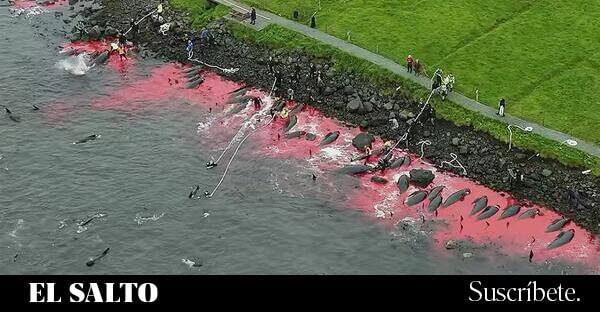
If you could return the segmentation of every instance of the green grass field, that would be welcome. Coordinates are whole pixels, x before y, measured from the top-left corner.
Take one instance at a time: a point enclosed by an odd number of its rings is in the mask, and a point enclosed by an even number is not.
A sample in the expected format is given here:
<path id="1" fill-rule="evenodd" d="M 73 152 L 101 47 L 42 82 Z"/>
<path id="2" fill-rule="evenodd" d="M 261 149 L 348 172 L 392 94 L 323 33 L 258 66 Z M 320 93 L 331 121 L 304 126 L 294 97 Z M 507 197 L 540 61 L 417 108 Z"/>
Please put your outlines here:
<path id="1" fill-rule="evenodd" d="M 317 28 L 345 40 L 349 31 L 353 43 L 402 63 L 408 54 L 420 59 L 430 75 L 438 66 L 457 77 L 457 91 L 473 98 L 477 88 L 483 103 L 495 108 L 500 97 L 507 99 L 507 112 L 600 145 L 600 132 L 596 129 L 600 122 L 600 98 L 592 95 L 600 88 L 600 68 L 595 61 L 600 54 L 600 1 L 574 0 L 368 0 L 242 0 L 246 3 L 291 18 L 294 10 L 300 11 L 300 22 L 307 23 L 311 15 L 317 11 Z"/>

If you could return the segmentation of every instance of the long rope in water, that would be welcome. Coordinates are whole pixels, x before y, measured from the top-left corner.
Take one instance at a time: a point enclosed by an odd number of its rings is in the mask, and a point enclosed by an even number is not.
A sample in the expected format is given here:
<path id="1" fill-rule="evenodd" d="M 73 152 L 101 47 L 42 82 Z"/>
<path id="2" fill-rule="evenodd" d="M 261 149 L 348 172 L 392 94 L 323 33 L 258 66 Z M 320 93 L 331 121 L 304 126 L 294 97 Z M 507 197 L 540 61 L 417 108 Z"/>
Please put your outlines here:
<path id="1" fill-rule="evenodd" d="M 211 198 L 215 193 L 223 182 L 226 176 L 231 164 L 236 156 L 239 150 L 247 138 L 249 137 L 257 131 L 267 126 L 272 122 L 274 118 L 272 116 L 268 123 L 261 127 L 256 128 L 246 135 L 243 139 L 239 144 L 233 154 L 229 162 L 226 167 L 222 176 L 220 180 L 216 186 L 211 193 L 207 194 L 206 195 L 207 198 Z"/>
<path id="2" fill-rule="evenodd" d="M 237 137 L 240 132 L 245 128 L 245 125 L 242 125 L 238 131 L 234 136 L 222 153 L 214 163 L 216 164 L 220 163 L 219 162 L 231 146 Z M 274 89 L 275 85 L 277 81 L 277 79 L 276 77 L 268 97 L 270 97 Z"/>
<path id="3" fill-rule="evenodd" d="M 218 158 L 218 159 L 213 163 L 218 164 L 222 158 L 232 145 L 235 140 L 245 127 L 245 125 L 242 125 L 238 131 L 231 140 L 227 146 Z"/>

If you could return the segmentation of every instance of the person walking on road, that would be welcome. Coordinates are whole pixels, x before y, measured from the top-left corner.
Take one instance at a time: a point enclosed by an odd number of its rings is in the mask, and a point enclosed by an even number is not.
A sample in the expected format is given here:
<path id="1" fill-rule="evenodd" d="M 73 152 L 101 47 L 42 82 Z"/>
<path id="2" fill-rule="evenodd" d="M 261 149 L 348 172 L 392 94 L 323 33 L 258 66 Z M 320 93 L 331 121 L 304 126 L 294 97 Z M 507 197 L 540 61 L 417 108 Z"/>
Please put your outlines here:
<path id="1" fill-rule="evenodd" d="M 412 73 L 413 69 L 413 59 L 412 55 L 408 55 L 407 60 L 406 58 L 407 66 L 406 64 L 407 68 L 407 71 L 410 73 Z"/>
<path id="2" fill-rule="evenodd" d="M 257 15 L 256 11 L 254 7 L 253 6 L 251 10 L 250 19 L 251 19 L 250 24 L 255 25 L 256 23 L 256 19 Z"/>
<path id="3" fill-rule="evenodd" d="M 499 108 L 497 114 L 498 115 L 502 117 L 506 116 L 505 115 L 505 99 L 503 98 L 501 98 L 499 102 Z"/>

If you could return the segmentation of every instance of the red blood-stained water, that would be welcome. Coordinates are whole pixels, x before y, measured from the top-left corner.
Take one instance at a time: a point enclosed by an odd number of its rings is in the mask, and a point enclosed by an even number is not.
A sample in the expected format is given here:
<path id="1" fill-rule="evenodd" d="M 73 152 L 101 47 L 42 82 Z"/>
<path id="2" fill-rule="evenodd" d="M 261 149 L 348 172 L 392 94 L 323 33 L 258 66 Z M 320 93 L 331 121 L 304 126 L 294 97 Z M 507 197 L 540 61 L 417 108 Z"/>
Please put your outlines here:
<path id="1" fill-rule="evenodd" d="M 164 108 L 161 103 L 167 103 L 171 100 L 183 100 L 212 112 L 211 118 L 199 125 L 199 132 L 204 136 L 221 141 L 224 147 L 240 128 L 244 134 L 254 131 L 250 141 L 257 156 L 281 159 L 292 159 L 300 168 L 307 164 L 310 171 L 318 174 L 320 183 L 337 184 L 340 179 L 354 179 L 360 186 L 344 191 L 347 199 L 343 206 L 357 209 L 391 227 L 404 220 L 436 222 L 432 239 L 441 253 L 447 240 L 469 240 L 476 244 L 491 246 L 504 253 L 526 258 L 533 252 L 533 262 L 539 262 L 554 259 L 569 263 L 580 263 L 596 270 L 600 269 L 600 244 L 587 231 L 573 223 L 569 223 L 563 230 L 574 229 L 576 234 L 571 242 L 552 251 L 545 248 L 554 239 L 559 232 L 545 233 L 546 227 L 560 215 L 546 208 L 535 205 L 524 205 L 518 215 L 504 220 L 498 220 L 503 209 L 509 205 L 517 203 L 510 195 L 497 192 L 465 178 L 437 171 L 434 166 L 411 155 L 411 165 L 375 174 L 388 180 L 388 184 L 378 184 L 371 181 L 372 174 L 343 177 L 333 172 L 349 163 L 350 159 L 361 154 L 351 145 L 351 140 L 359 133 L 359 129 L 346 127 L 308 106 L 297 115 L 298 122 L 289 132 L 304 131 L 316 135 L 315 141 L 307 141 L 305 137 L 288 139 L 282 131 L 287 121 L 279 117 L 265 126 L 252 127 L 247 121 L 257 110 L 250 104 L 236 114 L 230 111 L 241 103 L 226 104 L 230 93 L 241 86 L 212 73 L 204 72 L 205 81 L 196 89 L 186 89 L 186 80 L 179 65 L 169 64 L 155 69 L 148 78 L 113 91 L 109 98 L 93 102 L 92 107 L 99 109 L 112 109 L 129 111 Z M 427 190 L 439 185 L 445 186 L 441 194 L 445 199 L 457 190 L 468 188 L 471 192 L 465 199 L 446 208 L 439 207 L 437 215 L 427 211 L 428 200 L 409 208 L 404 203 L 407 196 L 420 188 L 411 185 L 406 193 L 400 194 L 395 182 L 401 174 L 407 174 L 413 167 L 432 170 L 436 177 Z M 484 195 L 488 197 L 488 205 L 498 205 L 502 208 L 497 214 L 486 220 L 477 221 L 475 217 L 469 217 L 473 200 Z M 262 126 L 269 120 L 268 110 L 272 101 L 263 94 L 252 90 L 249 94 L 263 97 L 264 103 L 261 112 L 265 114 L 260 120 Z M 518 220 L 519 214 L 530 208 L 538 208 L 543 214 L 524 220 Z M 337 130 L 341 133 L 336 141 L 325 146 L 318 145 L 326 135 Z M 378 138 L 374 144 L 374 149 L 381 147 L 384 143 Z M 408 155 L 401 151 L 395 151 L 394 157 Z M 378 158 L 372 157 L 368 162 L 376 163 Z M 296 103 L 287 103 L 290 110 Z"/>
<path id="2" fill-rule="evenodd" d="M 34 8 L 32 7 L 42 6 L 42 7 L 51 9 L 60 7 L 69 3 L 68 2 L 67 0 L 61 0 L 49 1 L 39 4 L 38 4 L 36 0 L 14 0 L 13 5 L 15 7 L 21 9 Z"/>
<path id="3" fill-rule="evenodd" d="M 437 249 L 444 250 L 446 242 L 450 240 L 468 240 L 478 245 L 494 246 L 504 253 L 520 256 L 526 260 L 533 251 L 532 261 L 537 262 L 553 259 L 574 263 L 583 263 L 595 269 L 600 269 L 600 243 L 585 230 L 572 222 L 565 226 L 563 230 L 575 229 L 575 236 L 570 243 L 552 250 L 546 248 L 548 244 L 554 240 L 560 231 L 545 233 L 547 226 L 554 220 L 561 218 L 556 212 L 540 206 L 524 203 L 519 213 L 515 216 L 499 221 L 503 209 L 518 202 L 507 194 L 497 192 L 465 178 L 447 173 L 438 172 L 434 166 L 414 155 L 410 155 L 411 165 L 372 174 L 367 174 L 351 178 L 359 181 L 361 187 L 348 190 L 345 206 L 362 211 L 386 224 L 393 226 L 407 218 L 416 222 L 427 221 L 434 221 L 440 225 L 435 227 L 433 237 Z M 255 153 L 264 157 L 292 159 L 296 159 L 299 165 L 304 161 L 309 162 L 311 170 L 318 169 L 321 181 L 324 177 L 330 182 L 340 178 L 332 174 L 335 170 L 349 164 L 351 158 L 361 154 L 351 145 L 351 141 L 361 130 L 345 127 L 338 122 L 326 117 L 311 107 L 305 107 L 303 111 L 297 115 L 298 122 L 289 132 L 304 131 L 317 135 L 317 139 L 311 142 L 303 138 L 286 139 L 282 130 L 287 120 L 277 117 L 274 122 L 258 131 L 252 136 L 254 143 Z M 472 192 L 463 199 L 447 208 L 439 207 L 437 215 L 427 211 L 428 200 L 408 208 L 404 203 L 407 196 L 413 192 L 421 189 L 413 185 L 402 195 L 395 183 L 401 174 L 407 174 L 414 168 L 432 170 L 435 174 L 435 179 L 427 190 L 439 185 L 446 186 L 441 193 L 444 199 L 460 189 L 467 188 Z M 469 217 L 474 200 L 484 195 L 488 197 L 488 205 L 499 205 L 500 209 L 495 215 L 485 220 L 476 221 L 476 216 Z M 228 134 L 233 134 L 241 125 L 244 119 L 256 111 L 249 104 L 246 109 L 237 115 L 244 118 L 224 117 L 220 124 L 227 124 Z M 339 130 L 340 136 L 334 143 L 320 147 L 319 143 L 327 134 Z M 543 214 L 522 220 L 518 218 L 520 214 L 531 208 L 538 208 Z M 379 184 L 370 180 L 374 174 L 388 180 L 387 184 Z M 382 139 L 377 139 L 373 147 L 374 151 L 383 146 Z M 406 156 L 405 152 L 395 151 L 393 157 Z M 210 131 L 215 133 L 224 131 L 215 125 Z M 368 160 L 372 165 L 378 161 L 377 157 L 372 157 Z M 287 107 L 291 109 L 295 103 L 288 103 Z"/>
<path id="4" fill-rule="evenodd" d="M 157 109 L 162 105 L 168 105 L 168 100 L 184 100 L 192 104 L 209 108 L 213 108 L 216 112 L 221 110 L 228 97 L 228 93 L 239 87 L 237 84 L 223 79 L 219 76 L 211 72 L 203 72 L 202 76 L 206 79 L 199 87 L 191 89 L 187 88 L 187 80 L 182 73 L 182 67 L 174 64 L 166 64 L 152 71 L 149 78 L 140 80 L 111 92 L 111 96 L 107 99 L 97 101 L 91 104 L 93 107 L 99 109 L 114 109 L 128 111 L 136 110 Z"/>

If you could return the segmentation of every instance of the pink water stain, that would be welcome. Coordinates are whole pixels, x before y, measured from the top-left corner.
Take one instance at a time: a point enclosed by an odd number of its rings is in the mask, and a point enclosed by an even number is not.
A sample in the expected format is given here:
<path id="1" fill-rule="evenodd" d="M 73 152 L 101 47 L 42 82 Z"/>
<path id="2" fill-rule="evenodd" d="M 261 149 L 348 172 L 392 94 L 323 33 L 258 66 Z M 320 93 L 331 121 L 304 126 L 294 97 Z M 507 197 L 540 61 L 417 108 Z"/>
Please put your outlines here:
<path id="1" fill-rule="evenodd" d="M 68 2 L 67 0 L 46 1 L 40 4 L 38 4 L 36 0 L 13 0 L 13 1 L 12 5 L 17 8 L 22 9 L 32 8 L 34 7 L 41 6 L 45 8 L 53 9 L 58 8 L 69 3 Z"/>
<path id="2" fill-rule="evenodd" d="M 166 105 L 170 105 L 168 101 L 177 100 L 183 100 L 191 104 L 216 111 L 222 110 L 229 93 L 240 86 L 236 83 L 228 81 L 211 72 L 203 72 L 204 82 L 196 88 L 192 89 L 187 89 L 187 80 L 182 73 L 183 68 L 177 64 L 165 64 L 153 70 L 148 77 L 111 91 L 111 96 L 107 99 L 99 100 L 92 103 L 92 107 L 98 109 L 113 109 L 125 111 L 156 109 L 162 108 Z"/>
<path id="3" fill-rule="evenodd" d="M 110 44 L 117 40 L 113 38 L 106 38 L 106 39 L 94 41 L 79 41 L 66 43 L 62 44 L 62 48 L 61 53 L 72 55 L 76 54 L 87 53 L 95 55 L 107 51 L 111 50 Z M 116 52 L 110 53 L 106 66 L 107 66 L 118 72 L 125 73 L 136 64 L 136 60 L 134 52 L 136 50 L 135 46 L 127 46 L 127 58 L 121 58 Z"/>
<path id="4" fill-rule="evenodd" d="M 497 192 L 468 179 L 448 173 L 440 172 L 431 164 L 415 155 L 408 154 L 401 151 L 394 151 L 394 157 L 409 155 L 412 161 L 410 166 L 354 177 L 361 184 L 358 189 L 348 191 L 345 206 L 360 210 L 384 223 L 393 226 L 405 218 L 433 220 L 440 224 L 435 229 L 433 236 L 437 249 L 443 251 L 448 240 L 469 240 L 478 245 L 491 245 L 503 252 L 527 258 L 533 252 L 532 262 L 541 262 L 552 259 L 575 263 L 582 263 L 596 269 L 600 269 L 600 242 L 584 229 L 571 222 L 564 227 L 563 231 L 574 229 L 576 234 L 571 242 L 558 248 L 550 250 L 545 247 L 554 240 L 560 231 L 546 233 L 546 227 L 553 221 L 562 217 L 557 213 L 544 207 L 522 202 L 520 212 L 515 216 L 502 220 L 498 220 L 504 208 L 519 202 L 508 194 Z M 258 131 L 252 136 L 256 150 L 253 152 L 263 157 L 304 161 L 318 168 L 321 174 L 330 174 L 325 179 L 334 179 L 332 172 L 350 163 L 351 158 L 361 153 L 351 145 L 351 140 L 359 133 L 359 129 L 346 127 L 309 106 L 305 106 L 304 110 L 297 115 L 298 123 L 289 132 L 304 131 L 317 135 L 316 141 L 309 141 L 304 138 L 285 139 L 283 129 L 287 120 L 278 117 L 267 127 Z M 412 207 L 407 207 L 404 203 L 407 196 L 413 192 L 421 189 L 413 185 L 402 195 L 396 184 L 397 178 L 415 168 L 426 169 L 434 172 L 435 178 L 427 190 L 439 185 L 445 186 L 441 193 L 444 200 L 456 191 L 467 188 L 472 192 L 463 199 L 447 208 L 439 207 L 437 215 L 427 211 L 428 200 Z M 469 217 L 474 200 L 484 195 L 488 197 L 488 206 L 499 205 L 500 209 L 495 215 L 486 220 L 476 220 L 476 216 Z M 249 108 L 233 116 L 221 116 L 220 125 L 227 125 L 228 133 L 236 132 L 230 128 L 237 129 L 247 117 L 254 112 L 253 108 Z M 339 131 L 341 136 L 333 143 L 322 147 L 318 146 L 323 137 L 332 131 Z M 519 215 L 531 208 L 540 210 L 541 214 L 531 218 L 520 220 Z M 373 174 L 387 179 L 388 183 L 380 184 L 370 181 Z M 382 146 L 384 142 L 378 137 L 373 146 L 374 150 Z M 372 164 L 377 162 L 378 158 L 374 156 L 367 160 Z M 222 131 L 222 127 L 216 127 L 210 130 L 216 132 Z M 288 103 L 287 107 L 292 108 L 295 103 Z"/>

